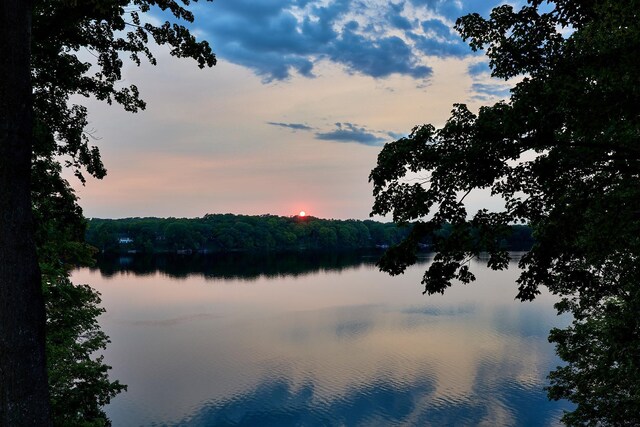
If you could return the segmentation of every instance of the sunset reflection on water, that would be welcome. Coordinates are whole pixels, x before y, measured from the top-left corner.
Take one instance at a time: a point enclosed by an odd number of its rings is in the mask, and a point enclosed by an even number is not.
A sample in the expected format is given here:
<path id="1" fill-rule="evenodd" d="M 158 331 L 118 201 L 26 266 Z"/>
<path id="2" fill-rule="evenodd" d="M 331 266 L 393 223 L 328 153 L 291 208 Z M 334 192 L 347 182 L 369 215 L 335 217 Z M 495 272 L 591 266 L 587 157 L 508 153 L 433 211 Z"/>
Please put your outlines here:
<path id="1" fill-rule="evenodd" d="M 564 403 L 548 402 L 543 390 L 548 372 L 559 363 L 546 337 L 550 328 L 566 320 L 557 318 L 552 307 L 553 297 L 544 294 L 533 303 L 514 302 L 516 266 L 505 272 L 493 272 L 476 263 L 471 266 L 479 280 L 471 285 L 456 285 L 444 295 L 422 296 L 420 281 L 427 259 L 401 276 L 391 277 L 379 272 L 369 261 L 335 271 L 328 268 L 295 276 L 222 279 L 195 273 L 179 279 L 161 272 L 140 276 L 124 270 L 106 278 L 98 270 L 80 269 L 73 275 L 76 282 L 89 283 L 101 292 L 107 312 L 100 321 L 113 340 L 106 353 L 106 362 L 113 366 L 112 376 L 129 385 L 129 391 L 116 398 L 106 411 L 116 426 L 166 425 L 556 425 Z"/>

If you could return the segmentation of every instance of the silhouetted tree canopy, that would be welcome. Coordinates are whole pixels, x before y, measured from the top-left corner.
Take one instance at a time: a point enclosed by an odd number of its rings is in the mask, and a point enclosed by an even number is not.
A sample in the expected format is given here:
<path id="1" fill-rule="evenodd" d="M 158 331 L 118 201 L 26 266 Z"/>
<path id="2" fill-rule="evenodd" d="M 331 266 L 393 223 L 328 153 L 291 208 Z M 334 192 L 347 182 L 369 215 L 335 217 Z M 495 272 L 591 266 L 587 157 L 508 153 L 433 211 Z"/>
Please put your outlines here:
<path id="1" fill-rule="evenodd" d="M 571 313 L 575 319 L 569 329 L 553 331 L 550 338 L 557 346 L 558 353 L 568 364 L 551 373 L 550 398 L 566 398 L 578 404 L 576 410 L 562 418 L 568 425 L 640 425 L 640 292 L 638 268 L 640 241 L 640 1 L 553 1 L 531 0 L 518 11 L 508 4 L 495 8 L 487 19 L 473 13 L 457 20 L 456 28 L 473 49 L 486 51 L 494 78 L 517 78 L 509 99 L 472 112 L 464 105 L 456 105 L 443 128 L 425 125 L 415 127 L 409 136 L 385 145 L 370 176 L 375 196 L 373 214 L 391 214 L 398 223 L 417 221 L 406 241 L 389 250 L 379 264 L 381 269 L 395 275 L 416 261 L 416 243 L 431 235 L 437 255 L 422 279 L 427 294 L 442 292 L 456 280 L 465 283 L 475 280 L 466 261 L 481 251 L 481 241 L 490 253 L 488 265 L 495 269 L 507 268 L 508 254 L 498 243 L 509 224 L 523 222 L 532 226 L 536 243 L 521 260 L 518 299 L 532 300 L 542 285 L 561 298 L 558 311 Z M 505 210 L 468 212 L 464 202 L 466 195 L 482 188 L 505 200 Z M 452 230 L 446 236 L 434 234 L 446 223 Z M 472 238 L 472 230 L 477 230 L 479 238 Z"/>
<path id="2" fill-rule="evenodd" d="M 217 62 L 207 41 L 198 41 L 180 21 L 194 22 L 194 15 L 186 8 L 190 1 L 158 0 L 89 0 L 80 2 L 67 0 L 48 1 L 35 1 L 33 13 L 31 68 L 32 68 L 33 108 L 35 114 L 36 156 L 63 158 L 65 166 L 72 168 L 79 179 L 85 181 L 83 170 L 97 178 L 105 177 L 106 172 L 97 147 L 90 145 L 92 135 L 88 129 L 87 108 L 70 100 L 72 96 L 92 97 L 106 102 L 120 104 L 126 111 L 137 112 L 146 106 L 135 84 L 123 85 L 122 69 L 128 59 L 139 66 L 145 59 L 154 66 L 157 62 L 150 48 L 155 45 L 168 45 L 173 56 L 194 58 L 199 67 L 212 66 Z M 157 26 L 152 19 L 146 19 L 146 13 L 153 11 L 165 11 L 172 19 Z"/>
<path id="3" fill-rule="evenodd" d="M 104 425 L 107 421 L 99 409 L 121 388 L 106 378 L 106 367 L 98 361 L 92 365 L 88 358 L 91 352 L 105 344 L 107 339 L 96 326 L 98 296 L 87 287 L 74 287 L 69 281 L 65 261 L 83 254 L 82 227 L 75 227 L 82 216 L 69 185 L 60 178 L 61 166 L 70 167 L 83 183 L 87 174 L 101 179 L 106 173 L 97 147 L 90 145 L 91 135 L 87 130 L 87 108 L 79 103 L 83 96 L 118 104 L 128 111 L 135 112 L 145 107 L 136 85 L 122 85 L 122 69 L 127 59 L 139 65 L 144 58 L 155 66 L 152 45 L 167 45 L 172 56 L 194 58 L 200 68 L 214 65 L 216 60 L 208 44 L 197 40 L 181 22 L 193 22 L 194 16 L 187 8 L 190 0 L 86 0 L 7 0 L 0 3 L 0 131 L 0 362 L 0 425 L 51 425 L 45 362 L 45 322 L 49 321 L 49 352 L 63 350 L 67 344 L 75 354 L 60 352 L 60 356 L 69 357 L 66 362 L 48 366 L 54 376 L 50 383 L 55 423 L 76 426 L 80 419 L 88 419 L 87 425 Z M 39 261 L 43 269 L 47 296 L 48 319 L 45 310 Z M 96 380 L 88 390 L 77 385 L 85 378 Z M 58 322 L 64 319 L 76 321 L 60 329 Z M 158 15 L 169 18 L 165 23 L 155 24 Z M 52 335 L 57 343 L 51 346 Z"/>
<path id="4" fill-rule="evenodd" d="M 60 176 L 60 166 L 49 165 L 51 173 L 34 166 L 33 210 L 37 226 L 35 235 L 46 308 L 46 344 L 48 380 L 53 424 L 57 426 L 106 426 L 111 425 L 102 407 L 126 387 L 118 382 L 109 379 L 108 374 L 110 367 L 103 362 L 103 356 L 98 353 L 106 348 L 110 338 L 100 329 L 97 317 L 105 311 L 100 306 L 100 295 L 88 285 L 72 283 L 69 276 L 72 267 L 93 265 L 93 255 L 95 250 L 84 242 L 86 223 L 71 187 Z M 41 161 L 37 166 L 44 166 Z"/>

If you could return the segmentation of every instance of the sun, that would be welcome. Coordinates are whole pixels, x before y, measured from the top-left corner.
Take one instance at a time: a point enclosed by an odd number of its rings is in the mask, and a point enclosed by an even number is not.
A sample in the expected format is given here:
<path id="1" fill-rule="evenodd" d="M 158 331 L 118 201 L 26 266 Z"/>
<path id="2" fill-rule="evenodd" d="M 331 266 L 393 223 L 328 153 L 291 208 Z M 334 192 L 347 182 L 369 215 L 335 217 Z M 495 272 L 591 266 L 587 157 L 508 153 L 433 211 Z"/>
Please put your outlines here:
<path id="1" fill-rule="evenodd" d="M 306 216 L 306 212 L 303 210 L 301 211 L 300 211 L 298 216 L 300 217 L 304 217 Z"/>

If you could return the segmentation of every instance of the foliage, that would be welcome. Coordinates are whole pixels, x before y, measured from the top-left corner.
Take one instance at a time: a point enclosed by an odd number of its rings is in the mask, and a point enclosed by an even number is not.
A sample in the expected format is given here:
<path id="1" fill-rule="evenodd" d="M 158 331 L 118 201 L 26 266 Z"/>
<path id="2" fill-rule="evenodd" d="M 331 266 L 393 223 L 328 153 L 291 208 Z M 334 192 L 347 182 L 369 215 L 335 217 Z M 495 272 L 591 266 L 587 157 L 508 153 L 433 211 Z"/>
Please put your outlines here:
<path id="1" fill-rule="evenodd" d="M 97 147 L 88 145 L 92 134 L 85 132 L 88 124 L 86 107 L 69 102 L 72 96 L 93 97 L 99 100 L 122 105 L 125 110 L 135 112 L 146 107 L 136 86 L 120 87 L 124 56 L 140 66 L 142 56 L 155 66 L 156 60 L 149 46 L 150 39 L 159 45 L 169 45 L 172 56 L 190 57 L 196 60 L 200 68 L 215 65 L 216 59 L 206 41 L 198 42 L 185 25 L 180 25 L 177 21 L 193 22 L 195 15 L 180 4 L 188 5 L 190 0 L 91 0 L 80 2 L 65 0 L 39 0 L 34 7 L 32 29 L 32 63 L 33 107 L 36 119 L 35 132 L 39 136 L 40 154 L 60 156 L 65 159 L 65 166 L 71 167 L 78 178 L 84 182 L 83 169 L 96 178 L 104 177 L 106 172 Z M 157 25 L 144 21 L 144 15 L 153 9 L 167 13 L 173 20 Z"/>
<path id="2" fill-rule="evenodd" d="M 115 396 L 127 388 L 118 381 L 111 381 L 107 375 L 111 367 L 105 364 L 102 355 L 94 356 L 97 351 L 104 350 L 110 341 L 98 324 L 97 317 L 105 311 L 100 306 L 99 294 L 88 285 L 73 285 L 66 275 L 58 275 L 52 280 L 48 280 L 45 287 L 45 298 L 47 302 L 47 357 L 52 413 L 54 425 L 67 426 L 106 426 L 111 424 L 102 408 Z"/>
<path id="3" fill-rule="evenodd" d="M 417 221 L 407 239 L 385 255 L 379 267 L 395 275 L 415 261 L 416 242 L 433 235 L 436 257 L 423 278 L 426 293 L 443 292 L 455 280 L 467 283 L 474 279 L 467 266 L 468 257 L 477 256 L 483 241 L 490 253 L 488 265 L 495 269 L 507 268 L 508 253 L 497 243 L 508 224 L 523 222 L 532 225 L 536 242 L 520 262 L 519 300 L 532 300 L 543 285 L 562 298 L 557 310 L 571 313 L 575 320 L 570 328 L 554 331 L 550 338 L 568 365 L 551 374 L 550 398 L 567 398 L 579 405 L 562 419 L 569 425 L 636 425 L 640 423 L 639 326 L 635 316 L 639 302 L 637 264 L 640 253 L 640 72 L 640 3 L 611 1 L 531 0 L 517 12 L 509 5 L 498 6 L 487 19 L 473 13 L 457 20 L 456 28 L 474 50 L 486 49 L 493 76 L 506 79 L 519 77 L 509 100 L 480 108 L 476 115 L 463 105 L 456 105 L 449 120 L 440 130 L 430 125 L 417 126 L 408 136 L 385 146 L 370 176 L 374 186 L 374 214 L 392 213 L 396 222 Z M 479 211 L 471 217 L 464 204 L 465 196 L 476 189 L 488 189 L 505 200 L 505 210 L 497 212 Z M 444 239 L 433 234 L 447 222 L 452 230 Z M 424 175 L 422 183 L 406 180 L 408 173 Z M 478 230 L 478 239 L 471 238 L 472 230 Z"/>
<path id="4" fill-rule="evenodd" d="M 399 227 L 395 224 L 371 221 L 323 219 L 312 217 L 283 217 L 272 215 L 253 216 L 226 214 L 209 214 L 201 218 L 130 218 L 114 220 L 104 219 L 90 219 L 87 234 L 87 242 L 105 253 L 131 252 L 148 253 L 187 251 L 198 252 L 322 250 L 342 250 L 386 247 L 399 243 L 410 233 L 411 227 Z M 532 244 L 530 228 L 524 226 L 513 226 L 500 243 L 504 247 L 514 250 L 528 249 Z M 427 239 L 420 242 L 423 248 L 428 250 L 431 241 Z M 439 233 L 446 234 L 449 228 L 446 224 Z"/>
<path id="5" fill-rule="evenodd" d="M 106 426 L 110 424 L 102 408 L 116 395 L 127 388 L 117 381 L 111 381 L 108 377 L 109 366 L 104 363 L 99 351 L 105 349 L 110 340 L 98 325 L 97 317 L 105 311 L 100 306 L 99 294 L 87 285 L 74 285 L 69 278 L 70 269 L 77 265 L 91 265 L 94 251 L 84 241 L 86 223 L 72 189 L 60 176 L 60 165 L 39 158 L 34 164 L 33 210 L 37 227 L 36 239 L 45 300 L 47 325 L 46 330 L 47 365 L 52 414 L 54 425 L 67 426 Z"/>
<path id="6" fill-rule="evenodd" d="M 103 101 L 120 104 L 127 111 L 135 112 L 146 107 L 135 85 L 121 86 L 124 56 L 140 66 L 142 56 L 155 66 L 151 41 L 158 45 L 168 45 L 173 56 L 194 58 L 200 68 L 214 65 L 216 60 L 207 42 L 199 42 L 180 21 L 192 22 L 195 16 L 185 8 L 191 1 L 155 0 L 90 0 L 81 2 L 66 0 L 36 0 L 32 11 L 31 46 L 31 79 L 33 91 L 34 139 L 32 150 L 32 202 L 36 225 L 36 241 L 43 282 L 47 313 L 47 343 L 49 383 L 55 425 L 101 426 L 110 424 L 101 408 L 126 387 L 115 381 L 109 381 L 107 374 L 109 368 L 95 352 L 104 348 L 110 340 L 100 329 L 96 319 L 104 310 L 99 307 L 99 294 L 87 285 L 73 285 L 68 278 L 72 265 L 86 265 L 91 262 L 93 252 L 84 242 L 86 224 L 75 196 L 68 183 L 61 178 L 62 166 L 70 167 L 81 182 L 85 182 L 85 173 L 97 178 L 105 177 L 106 172 L 97 147 L 88 145 L 93 135 L 87 131 L 87 107 L 73 104 L 70 100 L 91 96 Z M 158 26 L 145 20 L 145 14 L 153 10 L 171 18 Z"/>

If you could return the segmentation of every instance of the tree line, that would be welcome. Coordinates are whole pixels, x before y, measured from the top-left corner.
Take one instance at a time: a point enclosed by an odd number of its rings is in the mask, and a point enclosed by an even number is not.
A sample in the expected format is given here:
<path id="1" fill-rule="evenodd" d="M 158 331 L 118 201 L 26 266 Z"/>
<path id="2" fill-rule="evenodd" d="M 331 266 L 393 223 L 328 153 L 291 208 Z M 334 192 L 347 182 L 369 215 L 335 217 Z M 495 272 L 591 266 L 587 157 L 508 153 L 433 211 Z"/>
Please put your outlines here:
<path id="1" fill-rule="evenodd" d="M 325 219 L 313 217 L 262 215 L 208 214 L 201 218 L 159 218 L 89 219 L 85 241 L 103 253 L 168 253 L 256 251 L 345 250 L 393 247 L 408 237 L 412 228 L 412 224 L 400 225 L 369 220 L 347 220 Z M 499 239 L 497 244 L 509 250 L 527 250 L 533 243 L 531 229 L 525 225 L 511 225 Z M 435 236 L 445 237 L 452 232 L 450 224 L 444 224 Z M 425 250 L 432 248 L 433 238 L 421 239 L 420 247 Z"/>

